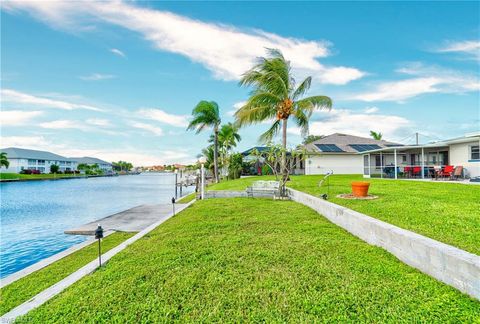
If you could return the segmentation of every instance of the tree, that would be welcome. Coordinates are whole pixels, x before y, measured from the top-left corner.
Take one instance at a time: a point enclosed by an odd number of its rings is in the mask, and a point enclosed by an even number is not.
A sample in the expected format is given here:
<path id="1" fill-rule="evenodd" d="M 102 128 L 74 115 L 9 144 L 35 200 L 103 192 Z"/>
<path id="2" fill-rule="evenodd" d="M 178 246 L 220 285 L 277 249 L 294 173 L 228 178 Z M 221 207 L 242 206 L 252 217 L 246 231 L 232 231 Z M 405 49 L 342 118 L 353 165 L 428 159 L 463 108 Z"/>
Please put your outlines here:
<path id="1" fill-rule="evenodd" d="M 304 158 L 306 154 L 305 148 L 288 150 L 281 145 L 276 145 L 269 143 L 266 150 L 262 150 L 262 153 L 256 149 L 252 150 L 251 155 L 256 157 L 259 160 L 266 164 L 271 170 L 275 176 L 276 180 L 280 182 L 281 193 L 282 197 L 286 195 L 286 191 L 285 189 L 288 178 L 291 171 L 295 169 L 300 162 Z M 290 163 L 283 164 L 283 157 L 289 155 Z M 281 171 L 281 178 L 279 172 L 279 168 Z"/>
<path id="2" fill-rule="evenodd" d="M 4 167 L 8 169 L 9 165 L 9 162 L 7 157 L 7 153 L 3 152 L 1 152 L 0 155 L 0 168 L 4 166 Z"/>
<path id="3" fill-rule="evenodd" d="M 226 124 L 222 125 L 219 131 L 218 136 L 218 141 L 220 162 L 224 167 L 223 169 L 227 168 L 226 172 L 228 173 L 228 167 L 230 160 L 229 156 L 231 151 L 237 144 L 241 140 L 241 136 L 238 132 L 238 127 L 230 122 Z M 209 140 L 210 143 L 214 143 L 214 135 L 212 134 Z"/>
<path id="4" fill-rule="evenodd" d="M 219 128 L 221 121 L 218 104 L 213 101 L 200 101 L 197 105 L 192 112 L 193 118 L 187 128 L 187 130 L 191 130 L 195 129 L 197 134 L 203 130 L 208 127 L 213 127 L 214 143 L 214 174 L 215 182 L 219 183 L 218 170 L 218 138 Z"/>
<path id="5" fill-rule="evenodd" d="M 373 139 L 378 140 L 382 140 L 383 134 L 379 132 L 376 132 L 371 130 L 370 133 L 370 135 Z"/>
<path id="6" fill-rule="evenodd" d="M 236 153 L 231 155 L 230 155 L 229 159 L 228 168 L 229 178 L 234 179 L 236 179 L 240 177 L 243 166 L 243 155 L 240 153 Z"/>
<path id="7" fill-rule="evenodd" d="M 59 170 L 59 166 L 55 164 L 51 164 L 53 165 L 50 165 L 50 173 L 58 173 Z"/>
<path id="8" fill-rule="evenodd" d="M 309 135 L 303 138 L 302 144 L 305 145 L 311 143 L 324 137 L 323 135 Z"/>
<path id="9" fill-rule="evenodd" d="M 303 136 L 307 135 L 309 119 L 315 109 L 331 109 L 332 101 L 328 96 L 319 96 L 303 97 L 310 87 L 312 78 L 308 77 L 297 86 L 295 81 L 291 74 L 290 64 L 278 49 L 268 49 L 269 56 L 265 58 L 260 58 L 258 63 L 250 70 L 245 73 L 240 81 L 240 85 L 254 87 L 251 95 L 246 104 L 236 111 L 235 115 L 237 125 L 241 126 L 274 120 L 272 126 L 259 137 L 261 141 L 268 142 L 282 130 L 282 142 L 283 152 L 281 169 L 285 179 L 287 177 L 286 162 L 287 134 L 287 124 L 290 116 L 300 129 Z"/>
<path id="10" fill-rule="evenodd" d="M 202 155 L 204 156 L 206 160 L 204 166 L 207 170 L 209 170 L 213 173 L 215 169 L 214 164 L 214 149 L 213 145 L 209 145 L 208 147 L 203 149 L 202 151 Z"/>

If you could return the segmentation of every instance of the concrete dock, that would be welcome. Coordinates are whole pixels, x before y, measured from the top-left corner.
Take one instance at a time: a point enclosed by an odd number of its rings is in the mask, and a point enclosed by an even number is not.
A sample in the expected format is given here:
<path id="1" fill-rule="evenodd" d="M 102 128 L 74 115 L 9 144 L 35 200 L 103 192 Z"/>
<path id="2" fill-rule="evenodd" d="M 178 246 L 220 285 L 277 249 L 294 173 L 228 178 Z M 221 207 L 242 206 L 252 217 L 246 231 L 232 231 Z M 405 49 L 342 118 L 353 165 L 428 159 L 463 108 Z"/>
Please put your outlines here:
<path id="1" fill-rule="evenodd" d="M 79 235 L 95 235 L 93 234 L 99 223 L 105 231 L 113 230 L 111 231 L 134 232 L 139 232 L 156 222 L 168 217 L 172 211 L 172 204 L 157 204 L 153 205 L 141 205 L 112 215 L 63 232 L 66 234 Z M 182 210 L 188 205 L 184 204 L 175 204 L 176 213 Z"/>

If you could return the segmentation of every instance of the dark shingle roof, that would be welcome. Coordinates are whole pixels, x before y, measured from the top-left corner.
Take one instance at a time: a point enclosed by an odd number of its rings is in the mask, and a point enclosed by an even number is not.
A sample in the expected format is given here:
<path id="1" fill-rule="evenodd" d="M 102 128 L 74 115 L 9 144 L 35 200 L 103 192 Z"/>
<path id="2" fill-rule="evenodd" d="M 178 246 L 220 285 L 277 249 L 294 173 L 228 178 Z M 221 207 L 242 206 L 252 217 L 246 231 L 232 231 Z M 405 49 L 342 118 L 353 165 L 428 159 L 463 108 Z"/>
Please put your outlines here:
<path id="1" fill-rule="evenodd" d="M 341 151 L 332 152 L 331 150 L 327 153 L 343 154 L 347 153 L 351 154 L 354 153 L 358 153 L 361 148 L 365 146 L 371 146 L 375 145 L 381 148 L 394 145 L 401 146 L 401 144 L 396 143 L 383 140 L 375 140 L 371 138 L 362 137 L 345 134 L 338 133 L 334 133 L 306 145 L 305 146 L 308 152 L 315 152 L 319 153 L 322 152 L 324 153 L 328 151 L 323 151 L 319 147 L 327 147 L 331 145 L 338 147 Z"/>

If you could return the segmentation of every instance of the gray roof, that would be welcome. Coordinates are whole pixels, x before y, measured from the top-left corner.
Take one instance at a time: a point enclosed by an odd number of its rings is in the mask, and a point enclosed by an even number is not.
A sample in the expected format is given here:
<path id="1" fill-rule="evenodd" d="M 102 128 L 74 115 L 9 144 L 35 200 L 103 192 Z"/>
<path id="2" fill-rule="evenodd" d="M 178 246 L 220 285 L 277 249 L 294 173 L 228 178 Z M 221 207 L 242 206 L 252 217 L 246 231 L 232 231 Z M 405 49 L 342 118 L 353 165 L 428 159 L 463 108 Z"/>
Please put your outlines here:
<path id="1" fill-rule="evenodd" d="M 69 159 L 77 161 L 78 164 L 103 164 L 112 165 L 111 163 L 97 158 L 91 157 L 79 157 L 77 158 L 71 158 Z"/>
<path id="2" fill-rule="evenodd" d="M 342 151 L 338 152 L 329 152 L 327 153 L 340 154 L 355 154 L 359 151 L 355 149 L 349 145 L 377 145 L 381 148 L 392 146 L 401 146 L 402 144 L 387 141 L 383 140 L 377 140 L 370 138 L 356 136 L 345 134 L 338 133 L 334 133 L 306 145 L 304 146 L 308 152 L 315 153 L 322 153 L 317 144 L 335 145 Z"/>
<path id="3" fill-rule="evenodd" d="M 7 153 L 7 159 L 29 159 L 48 160 L 67 161 L 71 161 L 71 159 L 60 155 L 45 151 L 18 148 L 12 147 L 8 147 L 10 148 L 0 149 L 1 152 Z"/>

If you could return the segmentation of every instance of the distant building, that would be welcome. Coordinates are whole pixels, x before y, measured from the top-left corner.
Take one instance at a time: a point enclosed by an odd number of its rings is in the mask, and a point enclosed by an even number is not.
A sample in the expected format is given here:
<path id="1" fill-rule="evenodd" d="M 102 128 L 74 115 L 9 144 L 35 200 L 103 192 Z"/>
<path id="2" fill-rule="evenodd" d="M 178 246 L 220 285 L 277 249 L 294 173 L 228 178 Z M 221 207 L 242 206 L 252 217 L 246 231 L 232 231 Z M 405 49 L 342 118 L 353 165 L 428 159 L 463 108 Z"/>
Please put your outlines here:
<path id="1" fill-rule="evenodd" d="M 70 159 L 77 161 L 77 165 L 82 164 L 86 164 L 90 166 L 97 164 L 100 170 L 101 170 L 106 173 L 114 172 L 113 171 L 113 167 L 112 163 L 96 158 L 92 157 L 76 157 Z"/>
<path id="2" fill-rule="evenodd" d="M 7 153 L 7 158 L 10 164 L 7 170 L 2 168 L 2 172 L 11 173 L 19 173 L 23 170 L 37 170 L 43 173 L 49 173 L 51 165 L 59 165 L 59 171 L 65 172 L 66 171 L 73 171 L 77 169 L 77 162 L 74 160 L 60 155 L 45 151 L 34 150 L 11 147 L 9 148 L 1 149 L 0 151 Z"/>

